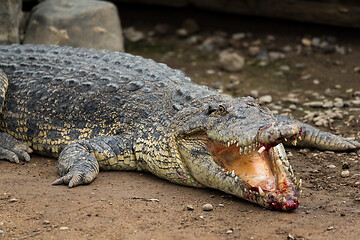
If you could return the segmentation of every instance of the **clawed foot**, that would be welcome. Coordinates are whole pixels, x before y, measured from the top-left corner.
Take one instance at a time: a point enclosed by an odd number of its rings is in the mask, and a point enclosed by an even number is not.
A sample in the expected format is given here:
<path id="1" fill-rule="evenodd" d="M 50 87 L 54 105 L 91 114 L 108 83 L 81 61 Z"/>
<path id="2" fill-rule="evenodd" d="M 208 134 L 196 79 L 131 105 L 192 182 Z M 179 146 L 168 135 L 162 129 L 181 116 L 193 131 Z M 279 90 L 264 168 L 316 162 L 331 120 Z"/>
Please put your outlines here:
<path id="1" fill-rule="evenodd" d="M 51 184 L 54 185 L 59 185 L 64 184 L 69 186 L 70 187 L 74 187 L 80 185 L 88 184 L 92 182 L 95 179 L 96 175 L 94 172 L 86 172 L 79 170 L 75 170 L 71 171 L 71 169 L 67 174 L 60 178 L 56 180 Z"/>
<path id="2" fill-rule="evenodd" d="M 30 155 L 28 155 L 34 151 L 25 143 L 19 141 L 10 135 L 6 133 L 0 132 L 0 159 L 4 159 L 10 161 L 10 162 L 19 163 L 20 161 L 24 161 L 26 162 L 30 161 Z"/>

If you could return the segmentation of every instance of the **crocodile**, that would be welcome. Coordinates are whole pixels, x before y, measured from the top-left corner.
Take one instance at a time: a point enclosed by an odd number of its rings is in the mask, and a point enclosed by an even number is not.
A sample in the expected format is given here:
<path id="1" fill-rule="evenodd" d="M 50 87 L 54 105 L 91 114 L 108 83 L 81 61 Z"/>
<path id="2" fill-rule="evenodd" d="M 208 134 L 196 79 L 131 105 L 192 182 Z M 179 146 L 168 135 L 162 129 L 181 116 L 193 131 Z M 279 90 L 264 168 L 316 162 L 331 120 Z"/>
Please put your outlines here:
<path id="1" fill-rule="evenodd" d="M 341 151 L 359 149 L 360 143 L 318 130 L 304 123 L 282 116 L 275 116 L 268 108 L 259 106 L 257 100 L 251 97 L 232 98 L 209 88 L 195 83 L 180 70 L 175 70 L 162 63 L 125 53 L 79 48 L 37 45 L 9 45 L 0 47 L 0 158 L 17 163 L 29 161 L 32 152 L 42 155 L 58 158 L 58 171 L 60 178 L 54 181 L 54 185 L 64 184 L 70 187 L 92 183 L 100 170 L 121 170 L 146 171 L 177 184 L 201 188 L 214 188 L 275 210 L 290 210 L 298 208 L 302 182 L 296 178 L 287 157 L 283 144 L 289 143 L 294 145 Z"/>

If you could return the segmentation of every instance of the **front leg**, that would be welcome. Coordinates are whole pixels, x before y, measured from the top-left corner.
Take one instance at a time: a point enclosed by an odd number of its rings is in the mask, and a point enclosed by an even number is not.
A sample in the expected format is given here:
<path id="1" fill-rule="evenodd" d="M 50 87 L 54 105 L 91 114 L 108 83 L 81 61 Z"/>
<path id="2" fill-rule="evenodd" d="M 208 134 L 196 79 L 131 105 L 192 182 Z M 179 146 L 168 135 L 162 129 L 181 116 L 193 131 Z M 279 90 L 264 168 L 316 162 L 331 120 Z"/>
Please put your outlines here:
<path id="1" fill-rule="evenodd" d="M 61 153 L 58 160 L 58 172 L 62 177 L 53 182 L 53 185 L 65 184 L 71 187 L 84 184 L 89 184 L 95 179 L 98 174 L 100 167 L 104 169 L 118 169 L 131 170 L 135 169 L 135 164 L 129 158 L 135 155 L 133 154 L 131 141 L 117 136 L 104 136 L 88 140 L 82 140 L 74 142 L 68 145 Z"/>

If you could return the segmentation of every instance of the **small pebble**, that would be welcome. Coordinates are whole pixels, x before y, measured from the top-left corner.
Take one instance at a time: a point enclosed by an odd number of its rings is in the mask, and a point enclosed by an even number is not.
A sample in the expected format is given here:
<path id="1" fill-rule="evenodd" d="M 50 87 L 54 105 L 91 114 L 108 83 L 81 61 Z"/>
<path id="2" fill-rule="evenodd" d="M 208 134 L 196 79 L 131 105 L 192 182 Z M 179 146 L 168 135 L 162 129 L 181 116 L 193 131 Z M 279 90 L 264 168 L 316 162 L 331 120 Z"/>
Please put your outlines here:
<path id="1" fill-rule="evenodd" d="M 44 220 L 43 224 L 46 225 L 50 224 L 50 221 L 48 220 Z"/>
<path id="2" fill-rule="evenodd" d="M 328 101 L 328 102 L 323 103 L 322 107 L 325 108 L 332 108 L 334 105 L 332 101 Z"/>
<path id="3" fill-rule="evenodd" d="M 232 234 L 233 232 L 233 230 L 229 230 L 225 233 L 228 234 Z"/>
<path id="4" fill-rule="evenodd" d="M 259 104 L 264 104 L 273 102 L 272 101 L 272 96 L 270 95 L 263 95 L 265 96 L 261 96 L 259 99 Z"/>
<path id="5" fill-rule="evenodd" d="M 301 41 L 302 44 L 306 46 L 310 46 L 311 44 L 311 40 L 307 38 L 303 38 Z"/>
<path id="6" fill-rule="evenodd" d="M 220 204 L 222 203 L 218 204 L 219 207 L 224 207 L 224 204 Z"/>
<path id="7" fill-rule="evenodd" d="M 0 230 L 0 234 L 4 234 L 4 231 L 2 230 Z"/>
<path id="8" fill-rule="evenodd" d="M 59 228 L 61 230 L 68 230 L 70 228 L 65 226 L 64 226 Z"/>
<path id="9" fill-rule="evenodd" d="M 237 41 L 242 39 L 246 37 L 247 36 L 243 33 L 236 33 L 232 35 L 232 39 L 237 40 Z"/>
<path id="10" fill-rule="evenodd" d="M 287 65 L 283 65 L 279 67 L 279 70 L 284 71 L 290 71 L 290 67 Z"/>
<path id="11" fill-rule="evenodd" d="M 191 205 L 187 205 L 186 208 L 189 212 L 190 211 L 194 210 L 194 207 Z"/>
<path id="12" fill-rule="evenodd" d="M 318 85 L 320 84 L 320 81 L 318 79 L 314 79 L 316 80 L 313 80 L 313 84 Z"/>
<path id="13" fill-rule="evenodd" d="M 288 107 L 292 110 L 296 110 L 296 105 L 292 104 Z"/>
<path id="14" fill-rule="evenodd" d="M 203 207 L 203 211 L 212 211 L 213 209 L 213 205 L 211 204 L 204 204 Z"/>
<path id="15" fill-rule="evenodd" d="M 333 169 L 337 167 L 336 166 L 332 164 L 327 166 L 329 169 Z"/>
<path id="16" fill-rule="evenodd" d="M 341 177 L 345 178 L 350 176 L 350 174 L 349 170 L 345 170 L 341 172 Z"/>
<path id="17" fill-rule="evenodd" d="M 256 46 L 250 46 L 248 50 L 250 55 L 253 56 L 254 56 L 258 55 L 261 51 L 260 47 Z"/>
<path id="18" fill-rule="evenodd" d="M 241 56 L 235 53 L 232 53 L 228 54 L 222 54 L 220 57 L 220 64 L 224 70 L 225 69 L 226 71 L 233 72 L 239 71 L 244 67 L 245 61 L 245 59 Z"/>
<path id="19" fill-rule="evenodd" d="M 258 98 L 259 96 L 259 92 L 257 90 L 253 90 L 250 92 L 250 96 L 255 97 L 253 98 Z"/>

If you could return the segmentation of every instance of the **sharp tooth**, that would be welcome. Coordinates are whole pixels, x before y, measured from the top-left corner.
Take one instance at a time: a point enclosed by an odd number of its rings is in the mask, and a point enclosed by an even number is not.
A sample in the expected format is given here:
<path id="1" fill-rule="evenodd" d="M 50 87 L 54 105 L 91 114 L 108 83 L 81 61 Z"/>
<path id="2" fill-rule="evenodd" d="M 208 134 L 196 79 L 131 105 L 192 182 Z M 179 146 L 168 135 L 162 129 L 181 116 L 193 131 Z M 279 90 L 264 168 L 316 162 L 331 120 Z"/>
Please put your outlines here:
<path id="1" fill-rule="evenodd" d="M 261 188 L 260 186 L 258 187 L 259 193 L 261 196 L 265 196 L 265 194 Z"/>
<path id="2" fill-rule="evenodd" d="M 235 176 L 235 182 L 238 182 L 239 181 L 239 177 L 237 176 Z"/>
<path id="3" fill-rule="evenodd" d="M 252 145 L 248 146 L 248 152 L 250 153 L 252 150 L 252 146 L 250 146 Z"/>
<path id="4" fill-rule="evenodd" d="M 260 152 L 260 154 L 266 149 L 263 145 L 258 151 L 259 154 Z"/>
<path id="5" fill-rule="evenodd" d="M 295 139 L 290 142 L 292 143 L 295 147 L 297 143 L 297 139 Z"/>
<path id="6" fill-rule="evenodd" d="M 244 147 L 244 153 L 247 154 L 248 152 L 248 148 L 246 147 Z"/>
<path id="7" fill-rule="evenodd" d="M 290 173 L 293 174 L 293 170 L 291 165 L 290 164 L 289 169 Z"/>
<path id="8" fill-rule="evenodd" d="M 252 190 L 249 190 L 249 194 L 253 194 Z"/>
<path id="9" fill-rule="evenodd" d="M 228 148 L 230 146 L 230 142 L 227 142 Z"/>
<path id="10" fill-rule="evenodd" d="M 231 172 L 231 176 L 234 177 L 235 177 L 235 171 L 234 170 Z"/>
<path id="11" fill-rule="evenodd" d="M 299 181 L 297 185 L 299 189 L 302 187 L 302 179 L 299 179 Z"/>
<path id="12" fill-rule="evenodd" d="M 285 142 L 288 141 L 287 138 L 284 138 Z"/>
<path id="13" fill-rule="evenodd" d="M 285 204 L 286 206 L 287 202 L 285 196 L 284 198 L 283 196 L 281 200 L 284 206 Z"/>
<path id="14" fill-rule="evenodd" d="M 243 148 L 241 146 L 239 149 L 239 154 L 242 154 L 243 150 Z"/>
<path id="15" fill-rule="evenodd" d="M 239 143 L 237 141 L 236 146 L 237 147 L 239 147 Z"/>

